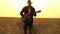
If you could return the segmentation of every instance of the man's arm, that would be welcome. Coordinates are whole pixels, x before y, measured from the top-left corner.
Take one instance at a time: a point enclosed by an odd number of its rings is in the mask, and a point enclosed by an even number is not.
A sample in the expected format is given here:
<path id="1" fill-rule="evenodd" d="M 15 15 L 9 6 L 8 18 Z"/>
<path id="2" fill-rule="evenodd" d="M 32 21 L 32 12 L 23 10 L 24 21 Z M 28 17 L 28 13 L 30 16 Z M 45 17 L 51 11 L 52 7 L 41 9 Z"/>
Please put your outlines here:
<path id="1" fill-rule="evenodd" d="M 36 13 L 34 8 L 33 12 L 34 10 L 34 15 L 36 18 Z"/>
<path id="2" fill-rule="evenodd" d="M 24 17 L 23 12 L 24 12 L 24 8 L 23 8 L 20 13 L 21 16 Z"/>

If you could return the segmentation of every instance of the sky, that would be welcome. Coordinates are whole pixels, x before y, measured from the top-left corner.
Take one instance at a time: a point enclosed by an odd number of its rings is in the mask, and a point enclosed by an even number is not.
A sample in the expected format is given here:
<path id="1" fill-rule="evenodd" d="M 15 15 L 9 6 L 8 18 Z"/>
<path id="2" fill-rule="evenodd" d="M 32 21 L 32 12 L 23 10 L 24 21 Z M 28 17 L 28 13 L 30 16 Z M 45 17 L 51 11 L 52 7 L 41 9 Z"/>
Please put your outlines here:
<path id="1" fill-rule="evenodd" d="M 36 11 L 41 10 L 41 12 L 36 14 L 38 15 L 34 18 L 60 18 L 60 0 L 30 0 L 32 1 L 32 5 L 35 9 Z M 20 11 L 21 11 L 23 7 L 27 6 L 27 0 L 0 0 L 0 17 L 22 17 L 20 15 Z"/>

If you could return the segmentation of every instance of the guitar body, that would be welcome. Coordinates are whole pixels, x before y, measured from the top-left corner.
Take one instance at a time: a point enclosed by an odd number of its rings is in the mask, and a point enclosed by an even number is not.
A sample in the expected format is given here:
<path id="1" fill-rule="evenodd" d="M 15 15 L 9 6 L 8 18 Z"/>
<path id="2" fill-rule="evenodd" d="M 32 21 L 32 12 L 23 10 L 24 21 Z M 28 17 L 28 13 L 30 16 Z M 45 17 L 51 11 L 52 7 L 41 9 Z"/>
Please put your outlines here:
<path id="1" fill-rule="evenodd" d="M 30 16 L 30 14 L 25 14 L 23 18 L 22 16 L 22 21 L 24 21 L 29 20 Z"/>
<path id="2" fill-rule="evenodd" d="M 25 14 L 23 18 L 22 16 L 22 21 L 30 20 L 30 16 L 31 18 L 30 14 Z M 41 12 L 41 10 L 40 10 L 35 13 L 37 13 Z"/>

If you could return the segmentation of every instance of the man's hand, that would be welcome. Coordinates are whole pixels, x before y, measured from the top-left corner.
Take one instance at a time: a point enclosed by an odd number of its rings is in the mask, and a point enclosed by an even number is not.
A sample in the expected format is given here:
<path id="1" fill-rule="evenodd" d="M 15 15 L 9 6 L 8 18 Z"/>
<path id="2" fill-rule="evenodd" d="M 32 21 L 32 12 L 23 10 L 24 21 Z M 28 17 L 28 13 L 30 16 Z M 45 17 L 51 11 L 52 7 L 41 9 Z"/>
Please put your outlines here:
<path id="1" fill-rule="evenodd" d="M 34 14 L 35 18 L 36 16 L 36 11 Z"/>

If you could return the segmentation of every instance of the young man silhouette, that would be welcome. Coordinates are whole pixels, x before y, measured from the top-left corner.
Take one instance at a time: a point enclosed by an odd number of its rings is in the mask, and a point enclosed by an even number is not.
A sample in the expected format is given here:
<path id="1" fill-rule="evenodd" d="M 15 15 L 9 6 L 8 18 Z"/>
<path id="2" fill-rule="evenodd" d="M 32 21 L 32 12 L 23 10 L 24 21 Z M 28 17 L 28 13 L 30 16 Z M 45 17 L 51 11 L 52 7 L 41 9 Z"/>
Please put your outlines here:
<path id="1" fill-rule="evenodd" d="M 25 21 L 23 21 L 24 23 L 23 29 L 24 29 L 24 34 L 27 34 L 27 28 L 29 27 L 29 34 L 32 34 L 32 30 L 33 30 L 33 16 L 35 16 L 36 17 L 36 12 L 35 12 L 35 8 L 31 6 L 32 3 L 31 2 L 30 0 L 27 1 L 28 4 L 28 6 L 23 7 L 23 9 L 21 11 L 20 14 L 22 16 L 23 19 L 26 19 Z M 23 17 L 26 16 L 26 14 L 29 14 L 29 19 L 28 16 L 26 18 Z M 26 18 L 27 18 L 27 19 Z"/>

